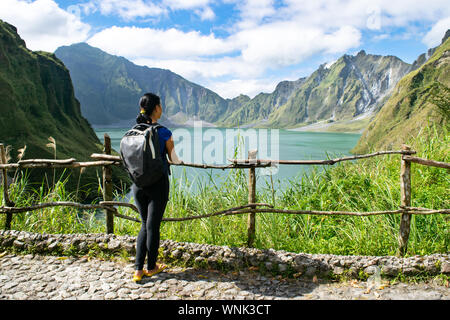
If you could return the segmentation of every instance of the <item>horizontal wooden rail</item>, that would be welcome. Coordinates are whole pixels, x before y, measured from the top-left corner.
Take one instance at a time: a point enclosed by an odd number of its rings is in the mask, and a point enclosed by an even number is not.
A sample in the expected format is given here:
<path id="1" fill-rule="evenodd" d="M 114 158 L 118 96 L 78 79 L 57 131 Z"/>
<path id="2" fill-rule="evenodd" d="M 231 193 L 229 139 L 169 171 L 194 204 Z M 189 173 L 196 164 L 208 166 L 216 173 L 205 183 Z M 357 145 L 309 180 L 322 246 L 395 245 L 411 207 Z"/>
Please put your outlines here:
<path id="1" fill-rule="evenodd" d="M 255 212 L 262 213 L 277 213 L 292 214 L 296 214 L 325 215 L 329 216 L 334 215 L 359 216 L 369 216 L 391 214 L 400 214 L 404 213 L 411 214 L 423 215 L 438 214 L 438 213 L 445 214 L 450 214 L 450 209 L 444 209 L 434 210 L 430 209 L 420 210 L 414 210 L 408 207 L 408 208 L 396 210 L 386 211 L 362 212 L 357 212 L 335 211 L 325 211 L 303 210 L 298 210 L 276 209 L 256 209 Z"/>
<path id="2" fill-rule="evenodd" d="M 396 210 L 384 211 L 362 212 L 331 211 L 301 210 L 275 209 L 272 205 L 261 203 L 255 203 L 216 212 L 208 214 L 178 218 L 163 218 L 163 221 L 183 221 L 206 218 L 219 215 L 231 215 L 247 213 L 273 213 L 294 214 L 303 215 L 301 214 L 320 215 L 325 215 L 329 216 L 334 215 L 361 216 L 369 216 L 391 214 L 401 214 L 403 213 L 420 215 L 443 214 L 450 214 L 450 209 L 432 209 L 422 208 L 406 207 Z M 137 208 L 133 205 L 117 202 L 99 202 L 101 203 L 105 203 L 129 207 L 138 212 Z M 257 206 L 265 206 L 271 209 L 264 209 L 260 208 L 254 209 L 248 209 Z"/>
<path id="3" fill-rule="evenodd" d="M 3 214 L 9 212 L 16 214 L 16 213 L 20 213 L 39 210 L 51 207 L 65 206 L 68 207 L 75 207 L 81 209 L 105 209 L 106 207 L 105 205 L 95 204 L 82 204 L 75 202 L 59 201 L 61 202 L 54 202 L 34 204 L 34 205 L 23 207 L 12 207 L 0 206 L 0 214 Z"/>
<path id="4" fill-rule="evenodd" d="M 273 213 L 294 214 L 327 215 L 368 216 L 390 214 L 400 214 L 404 213 L 421 215 L 440 214 L 450 214 L 450 209 L 434 209 L 411 207 L 402 207 L 397 210 L 365 212 L 331 211 L 299 210 L 278 209 L 269 204 L 263 203 L 252 203 L 241 206 L 202 215 L 174 218 L 163 218 L 163 221 L 183 221 L 206 218 L 221 215 L 230 215 L 248 213 L 252 212 L 257 213 Z M 0 214 L 11 213 L 15 214 L 39 210 L 51 207 L 65 206 L 66 207 L 73 207 L 81 209 L 116 209 L 110 206 L 121 206 L 130 208 L 137 213 L 139 212 L 136 206 L 130 203 L 119 202 L 115 201 L 102 201 L 98 204 L 82 204 L 74 202 L 62 202 L 41 203 L 25 207 L 10 207 L 0 206 Z M 130 217 L 116 213 L 115 215 L 126 219 Z M 251 209 L 258 206 L 269 207 L 269 209 L 256 208 Z M 140 220 L 130 218 L 134 221 L 140 222 Z"/>
<path id="5" fill-rule="evenodd" d="M 75 158 L 71 158 L 69 159 L 65 159 L 61 160 L 55 159 L 31 159 L 21 160 L 17 163 L 20 165 L 29 164 L 37 164 L 35 163 L 43 164 L 41 163 L 50 164 L 71 164 L 77 161 L 76 160 Z"/>
<path id="6" fill-rule="evenodd" d="M 398 151 L 382 151 L 370 154 L 360 155 L 356 156 L 352 156 L 340 158 L 324 160 L 283 160 L 257 159 L 253 160 L 245 159 L 229 159 L 227 160 L 233 163 L 248 164 L 258 164 L 265 163 L 263 164 L 271 163 L 276 164 L 299 165 L 333 165 L 338 162 L 355 160 L 373 157 L 377 156 L 395 154 L 408 155 L 415 154 L 417 151 L 410 151 L 400 150 Z"/>
<path id="7" fill-rule="evenodd" d="M 347 157 L 324 160 L 295 160 L 247 159 L 227 159 L 233 164 L 225 165 L 202 164 L 190 163 L 173 163 L 169 161 L 170 165 L 193 167 L 206 169 L 210 168 L 215 169 L 237 169 L 257 167 L 261 168 L 268 167 L 278 164 L 297 165 L 332 165 L 339 162 L 355 160 L 383 155 L 396 154 L 408 155 L 415 154 L 415 151 L 382 151 L 370 154 Z M 17 163 L 5 164 L 0 164 L 0 169 L 10 170 L 20 168 L 73 168 L 116 165 L 121 165 L 122 161 L 120 157 L 111 155 L 99 154 L 94 153 L 90 156 L 97 161 L 83 162 L 78 162 L 73 158 L 60 160 L 50 159 L 36 159 L 22 160 Z M 450 164 L 429 160 L 405 156 L 405 160 L 424 164 L 437 166 L 445 168 L 449 168 Z"/>
<path id="8" fill-rule="evenodd" d="M 170 166 L 171 165 L 178 166 L 184 166 L 198 168 L 206 169 L 210 168 L 215 169 L 228 169 L 247 168 L 252 167 L 255 165 L 253 164 L 239 164 L 219 165 L 207 164 L 185 163 L 187 162 L 175 163 L 169 161 Z M 120 157 L 118 156 L 112 156 L 101 154 L 100 154 L 95 153 L 91 155 L 91 158 L 99 160 L 110 160 L 120 162 L 122 161 Z M 257 167 L 269 167 L 271 166 L 270 162 L 265 164 L 258 164 Z"/>
<path id="9" fill-rule="evenodd" d="M 0 169 L 4 169 L 9 170 L 20 168 L 72 168 L 93 167 L 98 166 L 117 165 L 121 165 L 121 162 L 113 161 L 101 161 L 79 162 L 64 162 L 67 160 L 62 160 L 62 162 L 55 162 L 55 160 L 47 159 L 33 159 L 34 161 L 39 160 L 38 162 L 23 162 L 7 164 L 0 164 Z"/>
<path id="10" fill-rule="evenodd" d="M 425 159 L 416 157 L 408 156 L 404 156 L 403 158 L 404 160 L 420 164 L 428 166 L 431 166 L 443 168 L 450 169 L 450 163 L 440 162 L 432 160 Z"/>

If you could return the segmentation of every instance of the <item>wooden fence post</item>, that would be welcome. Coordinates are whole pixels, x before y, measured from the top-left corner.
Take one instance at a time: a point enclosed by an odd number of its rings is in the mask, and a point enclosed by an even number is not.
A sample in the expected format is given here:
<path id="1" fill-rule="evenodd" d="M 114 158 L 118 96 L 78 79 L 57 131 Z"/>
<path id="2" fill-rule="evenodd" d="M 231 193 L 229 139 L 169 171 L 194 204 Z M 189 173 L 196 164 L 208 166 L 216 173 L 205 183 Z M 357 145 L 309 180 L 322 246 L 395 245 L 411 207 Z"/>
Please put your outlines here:
<path id="1" fill-rule="evenodd" d="M 14 204 L 9 198 L 8 190 L 7 173 L 7 169 L 3 169 L 2 172 L 3 194 L 4 204 L 7 206 L 14 206 Z M 5 227 L 6 231 L 11 229 L 12 217 L 13 216 L 12 212 L 8 212 L 6 214 Z M 7 163 L 6 158 L 6 153 L 5 148 L 3 144 L 0 144 L 0 151 L 1 155 L 0 159 L 1 163 L 5 164 Z"/>
<path id="2" fill-rule="evenodd" d="M 103 168 L 103 197 L 104 201 L 113 201 L 113 194 L 112 173 L 112 169 L 110 165 L 104 165 Z M 107 234 L 114 234 L 114 211 L 106 209 L 105 211 Z M 106 132 L 104 135 L 104 154 L 111 155 L 111 140 L 108 134 Z"/>
<path id="3" fill-rule="evenodd" d="M 411 162 L 406 160 L 405 159 L 405 155 L 402 155 L 400 176 L 401 194 L 401 205 L 407 207 L 411 207 Z M 400 224 L 399 241 L 399 254 L 402 256 L 406 255 L 408 242 L 410 232 L 411 214 L 407 213 L 402 213 L 401 218 Z M 408 151 L 412 149 L 406 145 L 402 145 L 402 150 Z"/>
<path id="4" fill-rule="evenodd" d="M 256 203 L 256 181 L 255 168 L 253 167 L 249 169 L 248 195 L 248 204 L 252 204 Z M 255 212 L 250 212 L 248 216 L 248 239 L 247 243 L 248 247 L 252 247 L 255 239 Z M 250 163 L 255 163 L 254 161 L 252 162 L 251 159 L 256 159 L 257 150 L 248 150 L 248 158 Z M 252 209 L 255 209 L 255 206 L 251 206 Z"/>

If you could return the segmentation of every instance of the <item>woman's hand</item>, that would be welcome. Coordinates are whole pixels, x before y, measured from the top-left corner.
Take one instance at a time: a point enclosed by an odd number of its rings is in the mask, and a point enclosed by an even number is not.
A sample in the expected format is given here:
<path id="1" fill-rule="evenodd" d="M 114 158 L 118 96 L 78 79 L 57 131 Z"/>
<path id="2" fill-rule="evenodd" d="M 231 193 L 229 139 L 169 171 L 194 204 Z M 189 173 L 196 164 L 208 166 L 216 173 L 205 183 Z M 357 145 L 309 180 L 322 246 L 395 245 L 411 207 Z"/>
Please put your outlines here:
<path id="1" fill-rule="evenodd" d="M 174 164 L 183 164 L 184 162 L 180 159 L 178 157 L 175 151 L 173 136 L 171 136 L 166 142 L 166 147 L 168 152 L 169 160 Z"/>

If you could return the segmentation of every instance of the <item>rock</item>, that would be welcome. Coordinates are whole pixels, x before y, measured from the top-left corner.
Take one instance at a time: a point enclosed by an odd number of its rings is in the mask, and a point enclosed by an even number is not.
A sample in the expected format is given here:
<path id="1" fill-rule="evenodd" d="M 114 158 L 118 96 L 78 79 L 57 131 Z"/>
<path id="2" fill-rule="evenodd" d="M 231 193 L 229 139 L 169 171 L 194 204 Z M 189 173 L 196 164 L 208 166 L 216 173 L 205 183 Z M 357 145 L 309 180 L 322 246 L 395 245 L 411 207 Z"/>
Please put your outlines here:
<path id="1" fill-rule="evenodd" d="M 305 275 L 305 276 L 309 277 L 313 277 L 317 272 L 317 269 L 313 266 L 309 266 L 306 268 Z"/>
<path id="2" fill-rule="evenodd" d="M 13 243 L 14 246 L 19 249 L 23 249 L 25 247 L 25 243 L 23 241 L 19 240 L 15 240 Z"/>
<path id="3" fill-rule="evenodd" d="M 448 274 L 450 273 L 450 262 L 448 261 L 443 261 L 441 265 L 441 273 Z"/>
<path id="4" fill-rule="evenodd" d="M 14 294 L 13 297 L 16 300 L 27 300 L 28 298 L 28 296 L 24 293 L 22 292 L 18 292 Z"/>
<path id="5" fill-rule="evenodd" d="M 383 274 L 387 276 L 395 276 L 399 274 L 400 268 L 392 265 L 383 265 L 381 269 L 382 274 Z"/>
<path id="6" fill-rule="evenodd" d="M 179 259 L 182 255 L 183 254 L 181 250 L 177 249 L 172 252 L 172 255 L 175 259 Z"/>
<path id="7" fill-rule="evenodd" d="M 194 261 L 196 263 L 201 263 L 207 260 L 203 257 L 199 256 L 195 258 Z"/>
<path id="8" fill-rule="evenodd" d="M 116 240 L 110 240 L 107 245 L 108 249 L 113 250 L 115 250 L 119 249 L 121 245 L 120 241 Z"/>
<path id="9" fill-rule="evenodd" d="M 373 266 L 369 266 L 364 269 L 364 272 L 370 275 L 372 275 L 378 272 L 379 271 L 379 267 L 375 266 L 371 265 Z"/>
<path id="10" fill-rule="evenodd" d="M 105 297 L 106 300 L 111 300 L 117 298 L 117 294 L 114 292 L 110 292 L 106 294 Z"/>
<path id="11" fill-rule="evenodd" d="M 285 264 L 278 264 L 278 270 L 281 272 L 286 272 L 288 268 L 289 267 Z"/>
<path id="12" fill-rule="evenodd" d="M 140 296 L 141 299 L 146 300 L 147 300 L 153 297 L 153 293 L 149 292 L 142 294 Z"/>
<path id="13" fill-rule="evenodd" d="M 333 272 L 334 274 L 339 275 L 343 274 L 344 272 L 344 268 L 340 267 L 334 267 Z"/>
<path id="14" fill-rule="evenodd" d="M 52 251 L 56 249 L 59 245 L 57 241 L 53 241 L 55 242 L 51 242 L 48 246 L 47 249 L 50 251 Z"/>

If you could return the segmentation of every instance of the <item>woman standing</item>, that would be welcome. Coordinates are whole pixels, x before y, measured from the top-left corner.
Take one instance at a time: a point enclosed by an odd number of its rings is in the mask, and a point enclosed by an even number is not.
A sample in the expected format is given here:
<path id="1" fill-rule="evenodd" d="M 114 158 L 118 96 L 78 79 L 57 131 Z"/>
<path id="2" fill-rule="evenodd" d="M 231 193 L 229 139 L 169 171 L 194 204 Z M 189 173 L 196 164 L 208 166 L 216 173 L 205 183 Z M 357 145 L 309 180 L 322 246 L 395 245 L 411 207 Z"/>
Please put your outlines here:
<path id="1" fill-rule="evenodd" d="M 142 223 L 140 231 L 137 238 L 136 251 L 135 272 L 133 277 L 133 281 L 140 281 L 144 275 L 151 276 L 164 270 L 167 266 L 163 264 L 156 263 L 158 254 L 160 235 L 160 226 L 162 219 L 169 197 L 169 166 L 166 155 L 167 154 L 171 162 L 176 163 L 182 163 L 178 158 L 175 152 L 174 143 L 171 131 L 165 127 L 158 127 L 158 131 L 160 150 L 163 159 L 164 167 L 164 173 L 161 179 L 149 187 L 144 188 L 140 188 L 133 184 L 132 190 L 137 207 L 139 211 Z M 147 124 L 156 123 L 162 114 L 162 109 L 160 97 L 152 93 L 147 93 L 139 100 L 140 108 L 140 113 L 136 120 L 138 124 L 145 123 Z M 147 256 L 147 270 L 143 269 L 144 262 Z"/>

